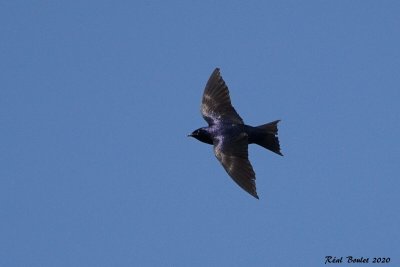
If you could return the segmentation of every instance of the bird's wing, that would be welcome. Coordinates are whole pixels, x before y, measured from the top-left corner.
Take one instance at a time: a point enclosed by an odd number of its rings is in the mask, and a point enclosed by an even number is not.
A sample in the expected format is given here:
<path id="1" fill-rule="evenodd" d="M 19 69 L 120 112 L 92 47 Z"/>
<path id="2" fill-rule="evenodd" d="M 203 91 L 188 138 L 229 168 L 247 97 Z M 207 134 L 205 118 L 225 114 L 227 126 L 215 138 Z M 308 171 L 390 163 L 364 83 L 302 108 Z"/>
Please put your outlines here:
<path id="1" fill-rule="evenodd" d="M 235 110 L 232 105 L 229 94 L 228 88 L 220 74 L 219 68 L 216 68 L 210 77 L 206 85 L 203 95 L 201 107 L 201 112 L 204 118 L 208 123 L 210 125 L 214 124 L 217 121 L 223 121 L 229 123 L 244 124 L 242 119 Z"/>
<path id="2" fill-rule="evenodd" d="M 246 191 L 253 196 L 258 199 L 258 196 L 256 190 L 255 177 L 255 173 L 250 162 L 248 158 L 248 136 L 246 133 L 242 133 L 237 137 L 231 140 L 226 139 L 221 136 L 216 137 L 214 143 L 214 152 L 217 158 L 222 164 L 226 171 L 237 184 Z"/>

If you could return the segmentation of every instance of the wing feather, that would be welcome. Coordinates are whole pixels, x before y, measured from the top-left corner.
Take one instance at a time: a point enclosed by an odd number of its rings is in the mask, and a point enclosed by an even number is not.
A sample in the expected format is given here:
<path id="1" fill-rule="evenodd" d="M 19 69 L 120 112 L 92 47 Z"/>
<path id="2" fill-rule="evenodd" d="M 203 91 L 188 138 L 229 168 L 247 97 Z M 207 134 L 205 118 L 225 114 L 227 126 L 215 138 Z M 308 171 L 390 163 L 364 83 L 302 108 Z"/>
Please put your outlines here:
<path id="1" fill-rule="evenodd" d="M 236 138 L 232 140 L 228 140 L 224 138 L 220 137 L 215 139 L 214 146 L 214 152 L 217 158 L 220 162 L 226 171 L 230 176 L 240 187 L 253 196 L 258 199 L 256 188 L 255 179 L 256 181 L 255 173 L 251 164 L 248 158 L 248 137 L 246 133 L 243 133 Z"/>
<path id="2" fill-rule="evenodd" d="M 222 121 L 227 123 L 244 124 L 242 119 L 231 104 L 228 87 L 226 85 L 222 77 L 221 77 L 219 68 L 216 68 L 210 77 L 206 85 L 203 95 L 201 107 L 201 112 L 204 118 L 208 123 L 210 125 L 214 124 L 217 121 Z"/>

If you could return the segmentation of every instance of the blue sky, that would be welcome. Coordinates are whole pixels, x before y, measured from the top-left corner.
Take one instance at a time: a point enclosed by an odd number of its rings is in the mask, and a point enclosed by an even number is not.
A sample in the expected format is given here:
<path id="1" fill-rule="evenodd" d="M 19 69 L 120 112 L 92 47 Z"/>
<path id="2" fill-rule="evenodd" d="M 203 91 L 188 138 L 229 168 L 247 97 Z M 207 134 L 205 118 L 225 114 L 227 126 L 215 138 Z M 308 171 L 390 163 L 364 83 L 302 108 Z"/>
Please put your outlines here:
<path id="1" fill-rule="evenodd" d="M 398 139 L 400 135 L 400 5 L 397 1 L 176 1 L 3 1 L 0 5 L 0 124 L 1 130 L 0 153 L 0 266 L 323 266 L 325 256 L 391 257 L 392 266 L 399 264 L 400 246 L 400 145 Z M 247 194 L 231 181 L 213 154 L 212 147 L 185 136 L 190 132 L 206 124 L 199 111 L 204 86 L 214 67 L 219 67 L 229 87 L 233 105 L 247 124 L 257 125 L 281 118 L 279 134 L 284 157 L 280 157 L 260 147 L 250 146 L 249 155 L 257 175 L 258 201 Z"/>

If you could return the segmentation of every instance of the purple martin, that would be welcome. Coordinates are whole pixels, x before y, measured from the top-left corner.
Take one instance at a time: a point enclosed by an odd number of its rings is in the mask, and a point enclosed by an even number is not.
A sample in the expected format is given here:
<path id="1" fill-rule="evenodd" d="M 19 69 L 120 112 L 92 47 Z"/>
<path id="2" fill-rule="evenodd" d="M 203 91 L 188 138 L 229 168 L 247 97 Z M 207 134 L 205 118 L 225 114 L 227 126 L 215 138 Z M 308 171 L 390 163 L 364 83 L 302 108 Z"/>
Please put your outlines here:
<path id="1" fill-rule="evenodd" d="M 254 197 L 258 199 L 255 181 L 256 179 L 254 170 L 248 158 L 248 144 L 257 144 L 279 155 L 283 156 L 280 150 L 277 125 L 280 120 L 275 121 L 255 127 L 244 124 L 243 120 L 232 106 L 229 94 L 228 88 L 220 74 L 219 68 L 216 68 L 211 75 L 206 85 L 203 95 L 201 106 L 201 114 L 208 124 L 208 127 L 202 127 L 192 132 L 189 136 L 193 137 L 202 142 L 213 145 L 215 155 L 231 178 L 243 189 Z"/>

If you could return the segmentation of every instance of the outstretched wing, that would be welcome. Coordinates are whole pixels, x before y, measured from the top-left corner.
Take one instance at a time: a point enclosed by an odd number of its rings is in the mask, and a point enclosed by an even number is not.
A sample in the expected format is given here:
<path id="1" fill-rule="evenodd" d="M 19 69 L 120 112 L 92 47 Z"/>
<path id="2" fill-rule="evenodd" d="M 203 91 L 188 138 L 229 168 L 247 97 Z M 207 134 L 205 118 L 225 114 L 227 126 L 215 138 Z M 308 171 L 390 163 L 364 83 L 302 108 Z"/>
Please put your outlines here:
<path id="1" fill-rule="evenodd" d="M 258 199 L 256 188 L 255 180 L 256 180 L 254 171 L 250 162 L 248 159 L 248 135 L 245 133 L 241 133 L 237 138 L 230 140 L 222 137 L 222 136 L 215 138 L 214 145 L 214 152 L 216 156 L 232 179 L 243 189 L 253 196 Z"/>
<path id="2" fill-rule="evenodd" d="M 203 96 L 201 107 L 201 112 L 204 118 L 208 123 L 210 125 L 214 124 L 217 121 L 222 121 L 228 123 L 240 124 L 244 124 L 242 119 L 235 110 L 232 105 L 229 94 L 228 88 L 225 83 L 220 74 L 219 68 L 216 68 L 210 77 L 207 83 L 204 91 Z"/>

